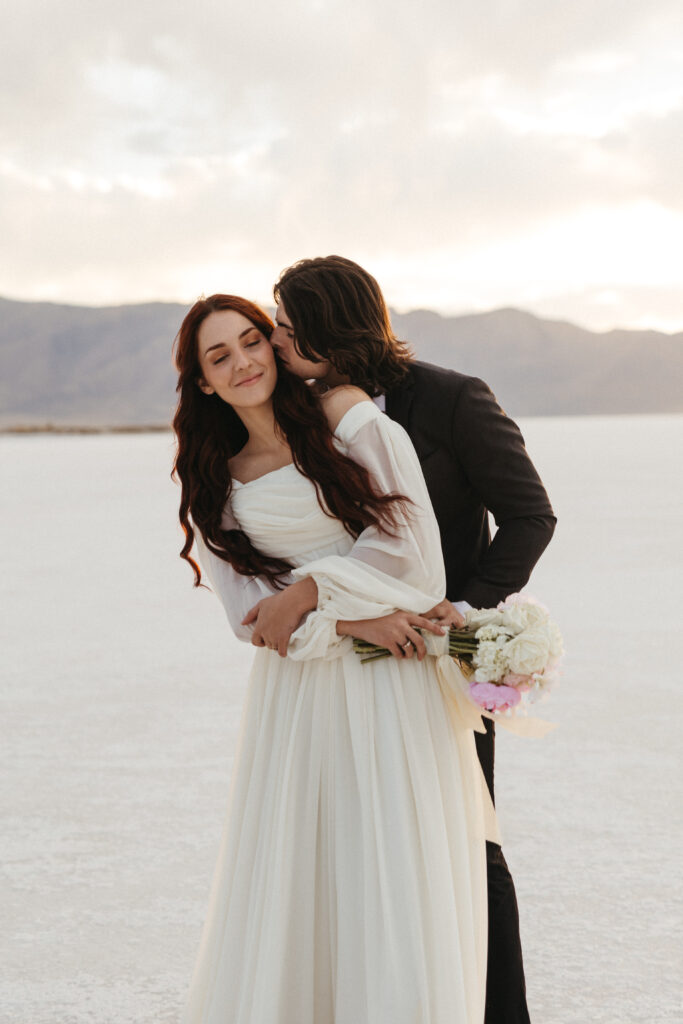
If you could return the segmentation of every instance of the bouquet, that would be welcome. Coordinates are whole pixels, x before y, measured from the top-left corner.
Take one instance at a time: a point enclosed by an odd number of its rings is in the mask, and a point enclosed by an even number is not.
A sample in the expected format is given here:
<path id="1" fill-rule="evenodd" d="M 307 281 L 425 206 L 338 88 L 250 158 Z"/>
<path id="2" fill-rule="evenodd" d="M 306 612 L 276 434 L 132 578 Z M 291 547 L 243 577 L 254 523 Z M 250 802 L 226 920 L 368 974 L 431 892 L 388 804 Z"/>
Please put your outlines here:
<path id="1" fill-rule="evenodd" d="M 495 608 L 468 610 L 465 628 L 450 627 L 448 638 L 448 653 L 459 665 L 468 682 L 469 698 L 482 709 L 494 715 L 510 715 L 526 711 L 527 706 L 546 694 L 558 678 L 560 658 L 564 652 L 561 633 L 545 607 L 529 596 L 514 593 Z M 354 649 L 364 662 L 390 656 L 390 652 L 361 640 L 354 640 Z M 433 641 L 446 640 L 423 633 L 429 654 L 446 653 L 444 649 L 438 652 Z"/>

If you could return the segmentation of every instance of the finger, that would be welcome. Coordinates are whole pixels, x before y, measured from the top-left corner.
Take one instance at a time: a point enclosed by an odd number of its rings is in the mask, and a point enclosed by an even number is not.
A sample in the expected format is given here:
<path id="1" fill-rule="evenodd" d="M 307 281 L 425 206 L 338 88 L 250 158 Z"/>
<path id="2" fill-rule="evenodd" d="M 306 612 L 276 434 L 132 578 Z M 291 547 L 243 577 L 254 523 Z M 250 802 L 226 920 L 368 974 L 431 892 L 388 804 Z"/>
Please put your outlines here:
<path id="1" fill-rule="evenodd" d="M 281 639 L 278 644 L 277 650 L 280 657 L 285 658 L 287 655 L 289 638 L 288 636 Z"/>
<path id="2" fill-rule="evenodd" d="M 415 652 L 416 647 L 413 641 L 413 637 L 417 638 L 418 634 L 406 623 L 402 631 L 401 638 L 396 643 L 403 659 L 410 659 Z"/>
<path id="3" fill-rule="evenodd" d="M 265 641 L 261 635 L 257 633 L 253 633 L 251 643 L 256 646 L 261 647 L 266 646 Z"/>
<path id="4" fill-rule="evenodd" d="M 449 625 L 454 625 L 459 628 L 462 628 L 466 626 L 466 618 L 455 606 L 451 604 L 450 613 L 448 617 Z"/>
<path id="5" fill-rule="evenodd" d="M 425 612 L 424 616 L 430 619 L 435 619 L 440 620 L 449 612 L 452 606 L 450 602 L 445 599 L 441 602 L 440 602 L 431 609 Z"/>
<path id="6" fill-rule="evenodd" d="M 437 635 L 442 635 L 445 631 L 442 624 L 438 622 L 434 622 L 424 617 L 417 617 L 417 620 L 412 618 L 410 625 L 414 628 L 424 629 Z"/>
<path id="7" fill-rule="evenodd" d="M 408 629 L 407 638 L 410 639 L 412 647 L 416 651 L 418 660 L 422 660 L 426 654 L 426 646 L 423 639 L 415 629 Z"/>
<path id="8" fill-rule="evenodd" d="M 259 602 L 249 610 L 243 619 L 241 625 L 248 625 L 255 621 L 258 616 L 260 602 Z"/>

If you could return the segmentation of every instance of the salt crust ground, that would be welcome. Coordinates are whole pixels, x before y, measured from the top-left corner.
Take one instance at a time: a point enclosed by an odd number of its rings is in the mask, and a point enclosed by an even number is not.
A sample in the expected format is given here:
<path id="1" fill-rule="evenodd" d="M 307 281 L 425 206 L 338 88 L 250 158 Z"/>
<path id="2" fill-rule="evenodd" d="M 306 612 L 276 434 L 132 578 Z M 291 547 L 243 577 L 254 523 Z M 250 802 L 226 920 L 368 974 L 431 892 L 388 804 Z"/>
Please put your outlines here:
<path id="1" fill-rule="evenodd" d="M 167 435 L 129 437 L 2 437 L 0 443 L 3 570 L 0 574 L 2 713 L 0 1007 L 1 1024 L 175 1024 L 192 967 L 221 825 L 251 649 L 233 641 L 214 595 L 191 590 L 189 573 L 177 558 L 176 491 L 166 477 L 172 446 Z M 672 1024 L 683 1019 L 679 990 L 681 935 L 681 695 L 678 680 L 682 561 L 679 514 L 683 503 L 683 417 L 532 419 L 523 424 L 530 450 L 546 481 L 560 519 L 557 535 L 527 588 L 548 603 L 563 628 L 569 650 L 562 687 L 542 709 L 560 728 L 541 742 L 498 735 L 497 790 L 505 850 L 518 887 L 532 1020 L 537 1024 Z"/>

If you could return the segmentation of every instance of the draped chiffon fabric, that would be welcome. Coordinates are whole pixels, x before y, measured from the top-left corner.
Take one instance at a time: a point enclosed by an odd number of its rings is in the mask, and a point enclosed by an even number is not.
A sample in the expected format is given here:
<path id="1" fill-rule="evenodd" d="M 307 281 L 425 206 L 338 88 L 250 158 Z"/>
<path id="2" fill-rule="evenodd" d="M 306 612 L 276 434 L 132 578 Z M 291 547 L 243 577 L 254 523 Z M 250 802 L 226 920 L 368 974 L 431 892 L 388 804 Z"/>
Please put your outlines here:
<path id="1" fill-rule="evenodd" d="M 483 1021 L 486 959 L 485 789 L 472 734 L 435 668 L 435 659 L 382 660 L 362 665 L 349 640 L 336 635 L 336 621 L 380 616 L 398 608 L 423 613 L 444 597 L 445 581 L 439 536 L 416 455 L 404 431 L 369 402 L 360 402 L 347 412 L 336 431 L 339 446 L 369 470 L 381 489 L 411 498 L 394 535 L 370 528 L 354 541 L 339 522 L 321 509 L 314 485 L 291 465 L 233 489 L 225 523 L 236 521 L 262 551 L 285 557 L 295 566 L 292 579 L 313 576 L 318 586 L 319 604 L 292 637 L 287 658 L 256 648 L 230 789 L 228 809 L 203 934 L 182 1024 L 479 1024 Z M 257 581 L 246 581 L 198 542 L 200 558 L 234 625 L 265 592 Z"/>

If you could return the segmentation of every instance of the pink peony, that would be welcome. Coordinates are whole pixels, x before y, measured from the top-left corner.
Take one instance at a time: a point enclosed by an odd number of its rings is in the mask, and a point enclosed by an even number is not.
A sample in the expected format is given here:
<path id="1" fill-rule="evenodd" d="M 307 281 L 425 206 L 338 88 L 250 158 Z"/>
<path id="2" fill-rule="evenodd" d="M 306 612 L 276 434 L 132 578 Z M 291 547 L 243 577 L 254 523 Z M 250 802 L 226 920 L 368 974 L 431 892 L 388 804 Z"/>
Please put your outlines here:
<path id="1" fill-rule="evenodd" d="M 503 685 L 515 688 L 522 692 L 529 690 L 532 684 L 531 677 L 527 675 L 523 675 L 515 673 L 509 673 L 502 678 Z"/>
<path id="2" fill-rule="evenodd" d="M 521 700 L 521 696 L 517 689 L 503 685 L 498 685 L 488 682 L 477 682 L 469 684 L 471 698 L 480 706 L 490 711 L 505 711 L 517 705 Z"/>

